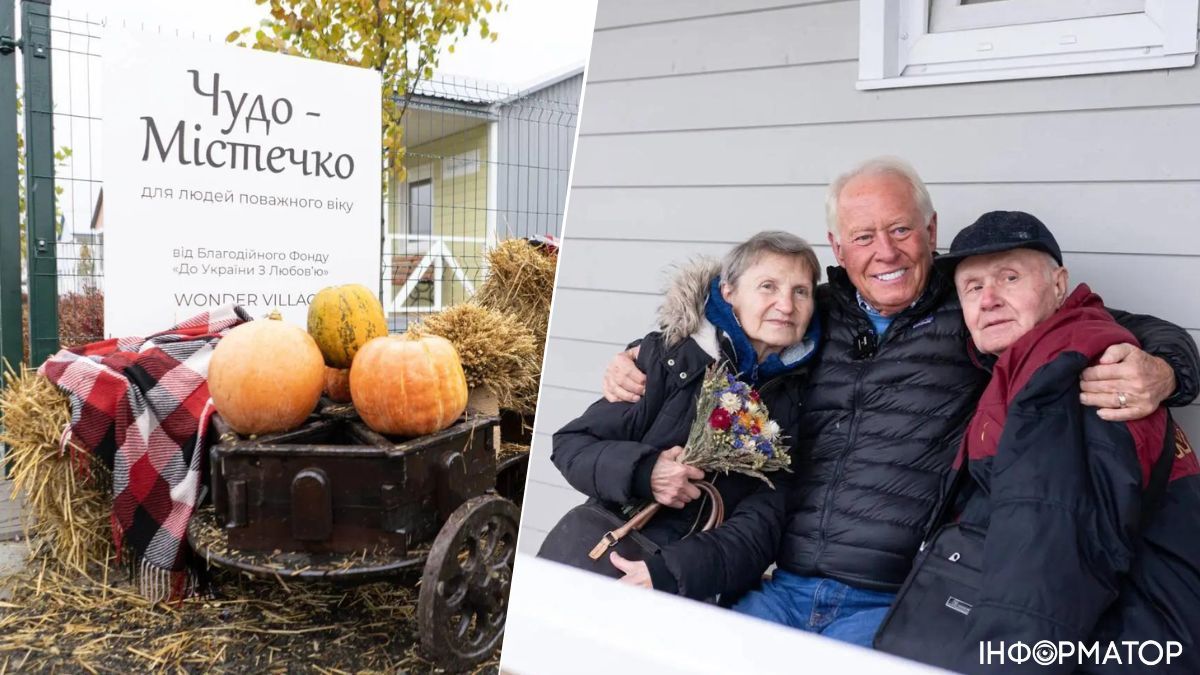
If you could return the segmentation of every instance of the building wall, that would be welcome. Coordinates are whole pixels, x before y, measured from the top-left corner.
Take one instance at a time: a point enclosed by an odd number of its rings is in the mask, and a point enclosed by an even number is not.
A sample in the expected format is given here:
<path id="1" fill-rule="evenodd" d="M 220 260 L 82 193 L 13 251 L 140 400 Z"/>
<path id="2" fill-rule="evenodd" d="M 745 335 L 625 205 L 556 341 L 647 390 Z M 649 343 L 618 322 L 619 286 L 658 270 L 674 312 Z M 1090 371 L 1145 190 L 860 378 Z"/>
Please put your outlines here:
<path id="1" fill-rule="evenodd" d="M 857 92 L 858 4 L 852 0 L 779 3 L 770 1 L 600 0 L 544 374 L 526 504 L 520 548 L 532 552 L 563 511 L 581 500 L 549 462 L 550 434 L 597 398 L 604 365 L 626 342 L 651 329 L 665 265 L 696 253 L 719 255 L 757 229 L 789 229 L 817 245 L 822 263 L 833 264 L 822 217 L 825 186 L 835 175 L 872 155 L 895 154 L 911 160 L 927 182 L 939 213 L 939 244 L 944 249 L 958 231 L 987 209 L 1021 209 L 1037 214 L 1056 232 L 1074 282 L 1086 281 L 1113 307 L 1149 313 L 1177 322 L 1200 340 L 1200 304 L 1191 290 L 1200 273 L 1200 161 L 1200 68 Z M 1200 407 L 1194 405 L 1175 413 L 1194 438 L 1200 437 Z"/>
<path id="2" fill-rule="evenodd" d="M 452 238 L 480 238 L 480 242 L 448 241 L 447 246 L 475 284 L 484 267 L 483 253 L 487 222 L 488 158 L 488 128 L 485 122 L 478 126 L 423 144 L 408 148 L 406 157 L 407 179 L 400 185 L 395 216 L 391 219 L 392 227 L 401 234 L 408 230 L 409 184 L 428 179 L 432 181 L 432 236 Z M 448 271 L 442 281 L 444 305 L 460 302 L 469 297 L 464 286 Z M 478 162 L 465 171 L 461 161 L 453 163 L 459 170 L 453 171 L 449 168 L 454 157 L 474 152 Z M 394 309 L 398 309 L 402 299 L 398 299 Z M 401 286 L 404 280 L 396 280 Z"/>
<path id="3" fill-rule="evenodd" d="M 500 108 L 498 125 L 497 204 L 497 234 L 500 239 L 545 234 L 560 235 L 562 227 L 562 216 L 565 208 L 572 149 L 575 137 L 583 78 L 581 74 L 539 90 Z"/>

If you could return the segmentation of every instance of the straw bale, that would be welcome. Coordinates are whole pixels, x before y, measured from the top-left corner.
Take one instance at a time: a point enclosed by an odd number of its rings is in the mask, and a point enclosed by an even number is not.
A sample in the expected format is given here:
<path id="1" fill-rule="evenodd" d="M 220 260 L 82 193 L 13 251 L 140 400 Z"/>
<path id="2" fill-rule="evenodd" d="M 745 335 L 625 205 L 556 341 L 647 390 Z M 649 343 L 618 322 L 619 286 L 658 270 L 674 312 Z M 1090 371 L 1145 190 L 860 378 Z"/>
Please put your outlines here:
<path id="1" fill-rule="evenodd" d="M 112 548 L 109 521 L 111 510 L 110 486 L 111 480 L 108 470 L 86 450 L 71 447 L 65 454 L 59 446 L 64 428 L 71 419 L 67 396 L 34 370 L 23 369 L 19 374 L 10 370 L 5 375 L 7 385 L 0 394 L 0 440 L 8 446 L 11 476 L 15 494 L 23 492 L 25 500 L 23 525 L 30 542 L 66 567 L 79 573 L 86 573 L 91 564 L 107 560 Z"/>
<path id="2" fill-rule="evenodd" d="M 450 341 L 458 352 L 470 388 L 488 387 L 496 397 L 503 408 L 518 410 L 532 409 L 536 401 L 527 394 L 532 390 L 536 392 L 537 371 L 540 364 L 538 343 L 530 330 L 511 314 L 473 304 L 461 304 L 430 316 L 411 329 L 413 333 L 438 335 Z"/>
<path id="3" fill-rule="evenodd" d="M 483 306 L 507 312 L 516 316 L 520 322 L 532 330 L 536 339 L 544 342 L 554 284 L 557 256 L 553 254 L 548 254 L 520 239 L 512 239 L 502 242 L 487 253 L 489 273 L 472 300 Z"/>
<path id="4" fill-rule="evenodd" d="M 471 301 L 480 305 L 512 314 L 532 331 L 536 345 L 535 366 L 532 378 L 520 382 L 513 388 L 512 399 L 528 403 L 523 407 L 511 408 L 530 415 L 535 409 L 547 334 L 550 305 L 552 300 L 557 262 L 557 253 L 544 251 L 521 239 L 513 239 L 502 242 L 488 253 L 489 273 Z"/>

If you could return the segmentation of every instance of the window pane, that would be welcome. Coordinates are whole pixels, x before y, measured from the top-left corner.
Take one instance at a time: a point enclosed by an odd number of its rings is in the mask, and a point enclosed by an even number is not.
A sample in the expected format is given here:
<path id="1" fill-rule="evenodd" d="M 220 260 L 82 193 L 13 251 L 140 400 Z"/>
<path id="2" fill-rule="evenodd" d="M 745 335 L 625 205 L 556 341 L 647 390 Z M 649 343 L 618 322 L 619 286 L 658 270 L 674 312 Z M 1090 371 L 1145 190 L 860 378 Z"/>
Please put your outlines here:
<path id="1" fill-rule="evenodd" d="M 1143 12 L 1146 4 L 1145 0 L 929 0 L 929 32 L 943 32 L 1015 25 Z"/>
<path id="2" fill-rule="evenodd" d="M 408 228 L 409 234 L 424 235 L 432 235 L 433 208 L 432 183 L 429 179 L 419 182 L 410 184 L 409 193 Z"/>

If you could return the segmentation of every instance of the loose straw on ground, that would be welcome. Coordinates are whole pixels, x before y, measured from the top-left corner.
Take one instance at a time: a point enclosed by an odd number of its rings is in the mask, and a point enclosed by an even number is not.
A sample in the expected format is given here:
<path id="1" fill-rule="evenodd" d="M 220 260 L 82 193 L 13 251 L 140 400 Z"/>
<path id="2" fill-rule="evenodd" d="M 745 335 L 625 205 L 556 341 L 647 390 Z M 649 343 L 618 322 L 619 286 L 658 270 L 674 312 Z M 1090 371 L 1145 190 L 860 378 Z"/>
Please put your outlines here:
<path id="1" fill-rule="evenodd" d="M 415 579 L 402 579 L 348 588 L 319 584 L 289 584 L 290 591 L 272 580 L 246 579 L 222 570 L 216 577 L 218 597 L 194 598 L 177 605 L 152 604 L 123 582 L 109 588 L 92 579 L 103 575 L 94 570 L 90 579 L 66 572 L 50 561 L 42 561 L 21 574 L 0 581 L 0 589 L 12 598 L 0 603 L 0 673 L 22 666 L 40 671 L 106 673 L 153 672 L 354 672 L 358 673 L 441 672 L 418 654 Z M 497 672 L 496 656 L 476 672 Z M 120 570 L 113 569 L 109 578 L 120 578 Z"/>

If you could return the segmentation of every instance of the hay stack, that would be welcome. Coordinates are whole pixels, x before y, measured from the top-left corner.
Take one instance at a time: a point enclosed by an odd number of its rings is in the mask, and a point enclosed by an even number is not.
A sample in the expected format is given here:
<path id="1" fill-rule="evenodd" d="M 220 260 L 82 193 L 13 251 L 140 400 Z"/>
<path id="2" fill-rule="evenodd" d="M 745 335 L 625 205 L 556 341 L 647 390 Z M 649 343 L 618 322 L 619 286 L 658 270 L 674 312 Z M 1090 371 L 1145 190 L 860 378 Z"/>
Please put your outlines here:
<path id="1" fill-rule="evenodd" d="M 536 390 L 540 351 L 532 333 L 511 314 L 471 304 L 462 304 L 430 316 L 411 329 L 413 333 L 438 335 L 450 341 L 459 354 L 470 390 L 488 387 L 503 408 L 518 410 L 532 409 L 536 402 L 527 392 Z"/>
<path id="2" fill-rule="evenodd" d="M 473 298 L 473 302 L 485 307 L 509 313 L 532 332 L 536 346 L 534 378 L 515 393 L 515 398 L 536 402 L 538 381 L 540 376 L 555 278 L 557 254 L 549 254 L 521 239 L 513 239 L 502 242 L 488 253 L 489 274 Z M 531 413 L 533 409 L 531 405 L 528 409 L 517 409 L 523 413 Z"/>
<path id="3" fill-rule="evenodd" d="M 63 427 L 71 420 L 67 396 L 46 379 L 30 369 L 17 374 L 11 371 L 4 374 L 8 386 L 0 393 L 0 420 L 3 424 L 0 440 L 8 445 L 14 491 L 24 493 L 26 506 L 24 528 L 37 552 L 69 569 L 86 575 L 90 564 L 106 562 L 111 555 L 109 479 L 107 470 L 86 451 L 76 460 L 59 450 Z"/>
<path id="4" fill-rule="evenodd" d="M 472 300 L 483 306 L 513 314 L 524 325 L 532 330 L 536 339 L 544 341 L 553 291 L 557 256 L 545 253 L 522 239 L 513 239 L 502 242 L 488 253 L 489 274 Z"/>

